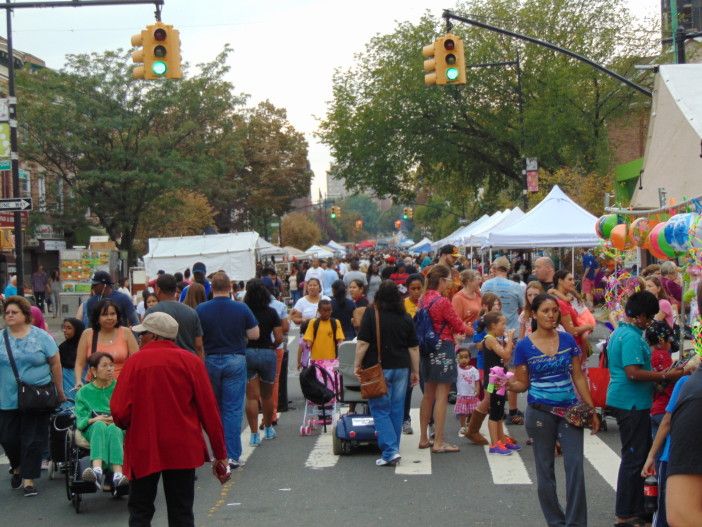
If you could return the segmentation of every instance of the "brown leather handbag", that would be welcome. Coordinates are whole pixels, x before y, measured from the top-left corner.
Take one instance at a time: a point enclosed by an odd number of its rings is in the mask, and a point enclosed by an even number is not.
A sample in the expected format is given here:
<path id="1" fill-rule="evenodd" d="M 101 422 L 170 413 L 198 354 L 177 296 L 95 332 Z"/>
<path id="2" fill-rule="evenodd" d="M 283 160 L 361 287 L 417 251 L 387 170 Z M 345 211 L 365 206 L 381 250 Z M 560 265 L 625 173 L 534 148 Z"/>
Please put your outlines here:
<path id="1" fill-rule="evenodd" d="M 387 387 L 381 364 L 381 338 L 379 312 L 376 306 L 375 310 L 376 340 L 378 360 L 377 364 L 359 371 L 361 397 L 366 400 L 381 397 L 387 394 Z"/>

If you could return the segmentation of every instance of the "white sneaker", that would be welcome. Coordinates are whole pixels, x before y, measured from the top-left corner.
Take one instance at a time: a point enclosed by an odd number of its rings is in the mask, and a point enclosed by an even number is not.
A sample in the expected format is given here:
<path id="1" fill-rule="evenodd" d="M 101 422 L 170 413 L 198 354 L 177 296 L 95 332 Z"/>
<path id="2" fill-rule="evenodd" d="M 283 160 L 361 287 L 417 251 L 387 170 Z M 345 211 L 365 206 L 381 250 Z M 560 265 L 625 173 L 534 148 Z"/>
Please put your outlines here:
<path id="1" fill-rule="evenodd" d="M 403 422 L 402 431 L 402 433 L 407 435 L 411 435 L 413 434 L 413 430 L 410 419 Z"/>
<path id="2" fill-rule="evenodd" d="M 466 428 L 465 427 L 461 427 L 458 432 L 458 437 L 461 438 L 465 437 Z"/>

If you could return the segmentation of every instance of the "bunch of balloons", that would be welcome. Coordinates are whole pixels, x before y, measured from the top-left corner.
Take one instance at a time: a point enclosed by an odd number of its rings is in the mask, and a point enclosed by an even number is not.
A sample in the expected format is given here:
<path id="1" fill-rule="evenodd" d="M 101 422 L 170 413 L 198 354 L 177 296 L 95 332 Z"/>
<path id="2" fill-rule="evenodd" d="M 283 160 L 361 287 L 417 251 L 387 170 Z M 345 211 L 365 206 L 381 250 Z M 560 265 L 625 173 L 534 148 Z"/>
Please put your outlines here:
<path id="1" fill-rule="evenodd" d="M 602 238 L 610 241 L 612 246 L 619 250 L 624 250 L 636 247 L 647 249 L 652 255 L 661 260 L 671 259 L 684 254 L 697 253 L 702 251 L 702 215 L 692 212 L 687 212 L 679 214 L 675 214 L 665 222 L 660 223 L 650 218 L 638 218 L 628 225 L 623 217 L 615 214 L 603 215 L 596 223 L 596 232 Z"/>

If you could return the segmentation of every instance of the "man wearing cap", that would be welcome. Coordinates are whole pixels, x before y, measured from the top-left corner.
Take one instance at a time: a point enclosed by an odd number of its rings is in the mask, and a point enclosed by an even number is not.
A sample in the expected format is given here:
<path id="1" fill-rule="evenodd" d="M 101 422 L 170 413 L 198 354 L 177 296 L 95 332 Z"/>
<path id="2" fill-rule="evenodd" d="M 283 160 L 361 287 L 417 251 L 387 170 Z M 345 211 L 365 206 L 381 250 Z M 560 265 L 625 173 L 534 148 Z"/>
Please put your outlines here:
<path id="1" fill-rule="evenodd" d="M 130 492 L 128 504 L 130 526 L 150 526 L 155 511 L 154 504 L 159 480 L 163 475 L 163 485 L 166 498 L 169 525 L 194 526 L 193 512 L 195 469 L 210 459 L 201 429 L 206 432 L 216 460 L 214 470 L 222 482 L 226 481 L 228 471 L 223 431 L 215 399 L 204 364 L 197 356 L 178 347 L 174 341 L 178 333 L 178 322 L 166 313 L 149 313 L 141 324 L 132 328 L 139 334 L 142 348 L 125 363 L 110 403 L 111 414 L 116 425 L 125 430 L 125 472 L 130 481 Z"/>
<path id="2" fill-rule="evenodd" d="M 136 325 L 139 321 L 131 298 L 128 296 L 113 289 L 113 282 L 109 273 L 105 271 L 97 271 L 94 275 L 91 284 L 91 296 L 84 303 L 80 305 L 76 314 L 76 318 L 83 321 L 85 327 L 90 327 L 90 315 L 93 308 L 103 299 L 110 298 L 118 307 L 121 315 L 120 324 L 126 327 Z"/>
<path id="3" fill-rule="evenodd" d="M 211 285 L 209 281 L 206 277 L 206 265 L 202 262 L 197 262 L 192 266 L 193 277 L 193 281 L 201 284 L 205 289 L 205 295 L 208 300 L 212 298 L 212 290 Z M 189 286 L 186 286 L 182 291 L 178 301 L 182 302 L 185 300 Z"/>
<path id="4" fill-rule="evenodd" d="M 145 315 L 157 312 L 169 313 L 178 323 L 178 332 L 175 343 L 180 347 L 197 355 L 204 360 L 203 332 L 199 318 L 196 311 L 188 305 L 175 300 L 177 285 L 175 277 L 171 274 L 163 273 L 157 279 L 155 283 L 155 293 L 158 298 L 158 303 L 147 310 Z"/>
<path id="5" fill-rule="evenodd" d="M 463 287 L 460 278 L 460 274 L 455 267 L 455 265 L 461 255 L 457 247 L 451 244 L 446 244 L 439 249 L 438 256 L 438 261 L 436 265 L 444 265 L 450 269 L 451 273 L 451 283 L 446 289 L 444 295 L 451 299 L 455 293 Z M 434 265 L 429 265 L 422 270 L 422 272 L 426 277 Z"/>

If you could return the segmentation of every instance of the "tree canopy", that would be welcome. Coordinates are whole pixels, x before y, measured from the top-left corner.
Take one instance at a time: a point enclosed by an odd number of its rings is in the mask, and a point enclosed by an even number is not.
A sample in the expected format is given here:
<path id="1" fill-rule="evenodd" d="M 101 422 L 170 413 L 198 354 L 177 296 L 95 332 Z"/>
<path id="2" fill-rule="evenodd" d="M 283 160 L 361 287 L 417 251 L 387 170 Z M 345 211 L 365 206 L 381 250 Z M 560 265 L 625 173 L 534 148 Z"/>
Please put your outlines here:
<path id="1" fill-rule="evenodd" d="M 464 39 L 468 79 L 466 86 L 425 86 L 421 49 L 445 31 L 444 22 L 427 13 L 419 21 L 398 23 L 393 33 L 375 36 L 357 57 L 353 68 L 335 73 L 332 100 L 318 135 L 330 148 L 335 159 L 334 174 L 345 181 L 347 188 L 393 197 L 399 202 L 414 203 L 419 193 L 438 194 L 451 210 L 462 210 L 468 201 L 470 218 L 493 208 L 504 200 L 521 205 L 523 157 L 538 157 L 540 166 L 552 172 L 567 166 L 583 174 L 606 175 L 612 166 L 606 131 L 607 120 L 623 113 L 633 104 L 649 104 L 645 97 L 586 65 L 536 45 L 531 45 L 482 29 L 457 24 L 452 31 Z M 654 55 L 655 43 L 648 28 L 639 28 L 621 0 L 471 0 L 457 4 L 456 11 L 492 24 L 548 40 L 586 56 L 626 76 L 635 76 L 633 65 L 644 56 Z M 520 57 L 523 112 L 520 116 L 515 66 L 469 67 L 473 65 L 513 61 Z M 421 211 L 417 220 L 434 215 Z M 456 221 L 444 221 L 443 231 Z"/>
<path id="2" fill-rule="evenodd" d="M 132 80 L 129 54 L 121 50 L 68 56 L 64 70 L 21 71 L 18 77 L 18 108 L 22 160 L 33 162 L 46 177 L 61 182 L 68 196 L 68 205 L 47 211 L 48 219 L 58 226 L 73 228 L 77 211 L 83 214 L 87 208 L 114 241 L 134 259 L 133 246 L 143 219 L 156 208 L 165 224 L 177 220 L 181 203 L 172 198 L 178 190 L 181 197 L 194 190 L 208 199 L 222 231 L 252 226 L 251 216 L 260 210 L 268 214 L 282 214 L 289 209 L 291 201 L 306 192 L 312 175 L 306 162 L 307 146 L 303 137 L 285 120 L 285 111 L 267 103 L 247 109 L 247 96 L 238 93 L 226 79 L 228 47 L 211 62 L 198 65 L 198 73 L 177 81 L 144 82 Z"/>

